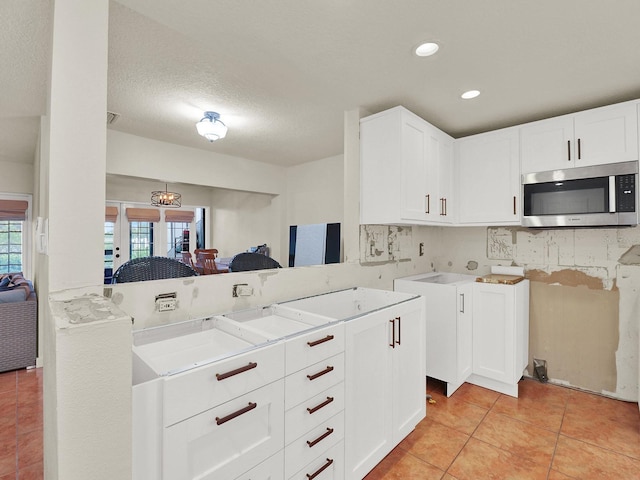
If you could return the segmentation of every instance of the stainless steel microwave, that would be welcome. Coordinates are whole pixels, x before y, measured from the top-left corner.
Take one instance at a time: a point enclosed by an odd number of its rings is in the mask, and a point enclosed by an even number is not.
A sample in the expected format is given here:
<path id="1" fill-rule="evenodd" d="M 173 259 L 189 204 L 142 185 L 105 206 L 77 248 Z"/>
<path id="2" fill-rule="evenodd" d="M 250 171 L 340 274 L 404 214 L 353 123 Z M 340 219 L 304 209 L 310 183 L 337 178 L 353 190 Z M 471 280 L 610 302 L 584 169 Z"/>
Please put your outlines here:
<path id="1" fill-rule="evenodd" d="M 638 224 L 638 215 L 637 211 L 638 199 L 637 185 L 638 181 L 638 161 L 627 162 L 525 174 L 522 178 L 522 200 L 523 208 L 522 225 L 529 227 L 576 227 L 599 226 L 629 226 Z"/>

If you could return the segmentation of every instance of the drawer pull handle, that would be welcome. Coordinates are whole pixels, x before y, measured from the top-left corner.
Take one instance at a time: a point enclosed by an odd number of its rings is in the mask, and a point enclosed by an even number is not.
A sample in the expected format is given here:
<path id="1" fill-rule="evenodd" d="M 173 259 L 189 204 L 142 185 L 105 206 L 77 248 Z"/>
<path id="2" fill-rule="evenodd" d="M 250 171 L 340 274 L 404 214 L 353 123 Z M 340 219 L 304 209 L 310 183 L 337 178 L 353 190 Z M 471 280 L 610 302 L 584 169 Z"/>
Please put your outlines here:
<path id="1" fill-rule="evenodd" d="M 324 407 L 328 405 L 334 401 L 334 397 L 327 397 L 327 399 L 318 405 L 314 407 L 310 408 L 307 408 L 308 414 L 312 414 Z"/>
<path id="2" fill-rule="evenodd" d="M 319 437 L 312 441 L 307 441 L 307 443 L 310 448 L 314 446 L 321 441 L 330 435 L 335 431 L 331 428 L 327 428 L 325 433 L 324 433 Z"/>
<path id="3" fill-rule="evenodd" d="M 255 362 L 250 362 L 249 364 L 243 367 L 241 367 L 231 371 L 215 375 L 217 380 L 220 381 L 235 375 L 239 374 L 257 367 L 257 363 Z"/>
<path id="4" fill-rule="evenodd" d="M 309 347 L 313 347 L 326 342 L 334 339 L 334 335 L 327 335 L 327 336 L 321 339 L 314 341 L 307 342 L 307 343 Z"/>
<path id="5" fill-rule="evenodd" d="M 334 370 L 334 367 L 330 366 L 326 366 L 328 367 L 324 370 L 322 370 L 322 371 L 312 375 L 307 375 L 308 379 L 311 381 L 312 381 Z"/>
<path id="6" fill-rule="evenodd" d="M 221 425 L 231 420 L 252 410 L 257 407 L 257 403 L 249 402 L 248 406 L 245 407 L 224 417 L 215 417 L 216 423 L 217 425 Z"/>
<path id="7" fill-rule="evenodd" d="M 306 474 L 308 480 L 312 480 L 320 474 L 326 469 L 333 464 L 333 459 L 326 458 L 326 463 L 315 472 L 312 474 Z"/>

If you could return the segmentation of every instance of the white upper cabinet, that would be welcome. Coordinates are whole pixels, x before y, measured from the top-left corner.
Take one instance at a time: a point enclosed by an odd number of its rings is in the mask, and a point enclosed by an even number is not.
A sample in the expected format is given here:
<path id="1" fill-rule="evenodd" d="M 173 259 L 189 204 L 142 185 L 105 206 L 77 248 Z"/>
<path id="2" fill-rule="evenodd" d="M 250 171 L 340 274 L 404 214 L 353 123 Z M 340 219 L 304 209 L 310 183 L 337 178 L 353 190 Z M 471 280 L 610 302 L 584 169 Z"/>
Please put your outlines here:
<path id="1" fill-rule="evenodd" d="M 451 216 L 447 215 L 451 181 L 450 173 L 453 139 L 403 107 L 397 107 L 362 119 L 360 127 L 361 171 L 361 224 L 387 223 L 426 224 L 451 222 Z"/>
<path id="2" fill-rule="evenodd" d="M 594 165 L 638 160 L 638 118 L 636 102 L 626 102 L 619 104 L 593 109 L 578 113 L 535 122 L 521 126 L 520 131 L 522 173 L 527 173 Z"/>
<path id="3" fill-rule="evenodd" d="M 520 190 L 518 129 L 508 128 L 456 140 L 455 166 L 456 170 L 455 176 L 457 189 L 455 194 L 458 208 L 458 224 L 493 225 L 503 225 L 520 224 Z"/>

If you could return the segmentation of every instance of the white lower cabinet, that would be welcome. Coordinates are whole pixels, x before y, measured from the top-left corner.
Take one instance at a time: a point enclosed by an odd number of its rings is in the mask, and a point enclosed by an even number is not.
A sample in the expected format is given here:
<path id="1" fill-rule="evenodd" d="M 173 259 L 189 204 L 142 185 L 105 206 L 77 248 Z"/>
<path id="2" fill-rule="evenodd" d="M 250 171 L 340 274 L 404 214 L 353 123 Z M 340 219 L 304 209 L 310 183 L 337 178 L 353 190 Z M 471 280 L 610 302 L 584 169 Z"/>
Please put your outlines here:
<path id="1" fill-rule="evenodd" d="M 315 459 L 295 474 L 290 477 L 282 477 L 290 480 L 342 480 L 345 478 L 344 451 L 344 442 L 342 441 L 324 451 Z"/>
<path id="2" fill-rule="evenodd" d="M 345 348 L 347 353 L 345 378 L 346 398 L 345 414 L 346 426 L 346 442 L 345 446 L 346 478 L 361 479 L 395 447 L 417 424 L 426 414 L 425 390 L 424 331 L 424 299 L 420 297 L 346 322 Z"/>
<path id="3" fill-rule="evenodd" d="M 163 480 L 211 480 L 237 477 L 249 466 L 258 464 L 280 450 L 284 442 L 284 381 L 279 380 L 169 427 L 164 429 L 163 450 Z"/>
<path id="4" fill-rule="evenodd" d="M 247 472 L 239 476 L 234 480 L 280 480 L 284 478 L 284 453 L 281 449 L 280 451 L 254 468 Z"/>
<path id="5" fill-rule="evenodd" d="M 446 382 L 446 395 L 450 396 L 463 384 L 472 372 L 472 305 L 473 301 L 472 288 L 476 278 L 472 275 L 433 272 L 394 280 L 394 290 L 424 295 L 428 309 L 426 316 L 426 375 L 433 378 Z"/>
<path id="6" fill-rule="evenodd" d="M 467 381 L 517 398 L 518 395 L 518 383 L 528 363 L 529 319 L 529 280 L 524 280 L 514 285 L 505 285 L 485 283 L 475 283 L 473 291 L 473 373 Z"/>
<path id="7" fill-rule="evenodd" d="M 133 479 L 138 480 L 324 480 L 361 479 L 425 417 L 424 301 L 422 297 L 394 292 L 355 288 L 279 304 L 278 317 L 308 320 L 309 328 L 287 336 L 259 339 L 256 324 L 265 329 L 276 315 L 266 316 L 259 310 L 213 322 L 195 321 L 140 337 L 154 340 L 134 345 L 135 384 L 133 388 Z M 236 351 L 229 339 L 234 334 L 242 348 Z M 223 353 L 216 361 L 215 352 Z"/>

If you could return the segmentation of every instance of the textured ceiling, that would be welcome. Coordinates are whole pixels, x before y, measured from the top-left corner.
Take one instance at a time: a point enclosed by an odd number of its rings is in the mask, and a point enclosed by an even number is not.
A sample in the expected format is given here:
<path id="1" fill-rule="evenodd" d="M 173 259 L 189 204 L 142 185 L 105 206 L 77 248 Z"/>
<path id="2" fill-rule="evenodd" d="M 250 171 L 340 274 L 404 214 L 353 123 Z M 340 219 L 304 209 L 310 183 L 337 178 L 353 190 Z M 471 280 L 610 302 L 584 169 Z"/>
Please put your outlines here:
<path id="1" fill-rule="evenodd" d="M 283 165 L 292 165 L 341 153 L 343 148 L 343 112 L 358 106 L 373 113 L 399 104 L 405 106 L 455 137 L 640 97 L 639 0 L 600 2 L 577 0 L 488 0 L 473 2 L 466 0 L 260 0 L 112 0 L 110 5 L 108 109 L 122 115 L 110 128 L 183 145 Z M 39 123 L 38 116 L 45 112 L 47 59 L 49 49 L 51 0 L 1 0 L 0 5 L 0 58 L 3 66 L 0 75 L 0 160 L 32 162 Z M 195 123 L 206 109 L 220 112 L 230 131 L 225 139 L 211 144 L 196 134 Z M 434 57 L 418 58 L 411 53 L 416 45 L 427 40 L 439 41 L 441 49 Z M 482 90 L 482 96 L 470 101 L 460 100 L 460 93 L 471 88 Z"/>

